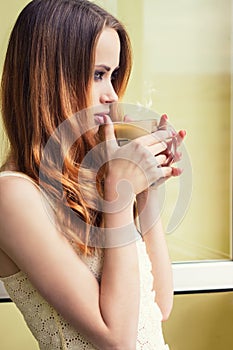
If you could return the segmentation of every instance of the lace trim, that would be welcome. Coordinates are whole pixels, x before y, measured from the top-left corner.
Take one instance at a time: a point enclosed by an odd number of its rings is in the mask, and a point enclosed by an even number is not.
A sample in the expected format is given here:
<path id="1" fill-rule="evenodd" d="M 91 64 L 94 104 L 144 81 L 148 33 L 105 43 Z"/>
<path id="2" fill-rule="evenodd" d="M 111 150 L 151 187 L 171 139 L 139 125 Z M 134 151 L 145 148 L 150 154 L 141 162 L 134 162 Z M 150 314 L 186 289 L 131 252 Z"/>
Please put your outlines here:
<path id="1" fill-rule="evenodd" d="M 1 277 L 0 275 L 0 280 L 4 283 L 10 283 L 11 281 L 12 279 L 12 281 L 16 278 L 20 277 L 25 274 L 20 270 L 19 271 L 11 275 L 5 277 Z"/>

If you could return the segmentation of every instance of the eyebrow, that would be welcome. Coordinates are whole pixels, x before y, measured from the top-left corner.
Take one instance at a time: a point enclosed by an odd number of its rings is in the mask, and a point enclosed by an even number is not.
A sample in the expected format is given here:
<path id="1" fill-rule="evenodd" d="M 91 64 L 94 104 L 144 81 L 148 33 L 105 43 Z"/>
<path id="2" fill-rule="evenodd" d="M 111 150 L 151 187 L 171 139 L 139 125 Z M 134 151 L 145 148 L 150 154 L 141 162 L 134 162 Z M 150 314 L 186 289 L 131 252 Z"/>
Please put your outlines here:
<path id="1" fill-rule="evenodd" d="M 96 68 L 103 68 L 108 72 L 112 69 L 110 67 L 103 64 L 99 64 L 101 65 L 95 65 Z M 114 71 L 120 68 L 118 67 L 120 66 L 117 66 L 114 70 Z"/>

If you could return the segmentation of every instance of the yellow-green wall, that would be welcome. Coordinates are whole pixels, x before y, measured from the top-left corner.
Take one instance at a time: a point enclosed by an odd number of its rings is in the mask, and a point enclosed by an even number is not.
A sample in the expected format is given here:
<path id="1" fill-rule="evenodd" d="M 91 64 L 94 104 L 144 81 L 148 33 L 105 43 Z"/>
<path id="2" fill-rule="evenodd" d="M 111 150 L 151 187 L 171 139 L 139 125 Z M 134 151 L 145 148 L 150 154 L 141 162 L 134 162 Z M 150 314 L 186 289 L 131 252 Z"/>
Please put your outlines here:
<path id="1" fill-rule="evenodd" d="M 10 32 L 18 14 L 22 9 L 29 1 L 25 0 L 10 0 L 6 2 L 1 0 L 0 4 L 0 21 L 1 25 L 0 36 L 0 73 L 1 75 L 3 65 L 9 37 Z M 0 167 L 4 160 L 7 148 L 7 140 L 5 135 L 3 131 L 1 120 L 0 121 Z"/>
<path id="2" fill-rule="evenodd" d="M 1 303 L 0 306 L 0 350 L 38 350 L 39 348 L 31 333 L 25 324 L 23 319 L 21 315 L 13 303 Z"/>
<path id="3" fill-rule="evenodd" d="M 174 307 L 172 312 L 168 321 L 164 323 L 164 335 L 170 346 L 170 350 L 229 350 L 233 348 L 233 292 L 227 292 L 225 293 L 215 293 L 184 295 L 176 295 L 174 301 Z"/>

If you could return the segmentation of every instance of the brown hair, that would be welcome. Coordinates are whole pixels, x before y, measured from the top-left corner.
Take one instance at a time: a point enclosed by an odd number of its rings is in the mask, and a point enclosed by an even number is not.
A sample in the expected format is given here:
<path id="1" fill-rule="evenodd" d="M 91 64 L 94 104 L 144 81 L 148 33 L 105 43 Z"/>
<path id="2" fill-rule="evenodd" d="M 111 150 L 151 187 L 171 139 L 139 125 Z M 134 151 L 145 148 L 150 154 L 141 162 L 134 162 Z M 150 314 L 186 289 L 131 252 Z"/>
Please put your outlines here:
<path id="1" fill-rule="evenodd" d="M 106 26 L 115 29 L 118 33 L 121 45 L 120 60 L 120 67 L 117 78 L 112 82 L 116 92 L 120 98 L 125 91 L 131 70 L 131 52 L 129 38 L 122 24 L 102 8 L 86 0 L 33 0 L 23 9 L 18 18 L 11 34 L 4 65 L 2 80 L 2 113 L 4 125 L 10 144 L 10 153 L 14 159 L 17 170 L 30 176 L 37 183 L 42 182 L 44 188 L 55 200 L 62 199 L 65 204 L 58 211 L 59 222 L 65 235 L 73 242 L 87 251 L 87 235 L 91 233 L 87 229 L 83 238 L 72 230 L 71 218 L 64 208 L 71 209 L 80 217 L 84 223 L 95 226 L 101 226 L 102 219 L 101 212 L 95 208 L 95 198 L 92 194 L 93 178 L 91 169 L 85 169 L 84 176 L 86 182 L 81 190 L 81 184 L 77 182 L 77 176 L 80 163 L 87 152 L 98 142 L 97 138 L 91 136 L 87 133 L 76 140 L 69 149 L 61 167 L 56 157 L 61 152 L 59 137 L 54 137 L 54 152 L 56 156 L 41 165 L 43 150 L 48 141 L 62 122 L 69 121 L 71 116 L 89 106 L 90 87 L 93 77 L 95 47 L 100 34 Z M 70 125 L 72 133 L 73 122 L 71 120 Z M 62 183 L 62 192 L 58 185 Z M 40 179 L 40 171 L 43 175 Z"/>

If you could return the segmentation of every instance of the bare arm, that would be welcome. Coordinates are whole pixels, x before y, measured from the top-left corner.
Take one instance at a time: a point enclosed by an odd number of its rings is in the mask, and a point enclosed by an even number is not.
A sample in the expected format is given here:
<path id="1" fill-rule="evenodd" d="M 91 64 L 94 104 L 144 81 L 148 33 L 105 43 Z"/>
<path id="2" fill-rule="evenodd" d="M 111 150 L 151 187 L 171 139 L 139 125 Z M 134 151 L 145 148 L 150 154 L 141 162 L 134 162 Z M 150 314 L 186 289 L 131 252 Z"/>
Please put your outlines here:
<path id="1" fill-rule="evenodd" d="M 160 216 L 160 211 L 158 203 L 158 195 L 157 190 L 149 188 L 150 193 L 149 197 L 147 191 L 140 194 L 137 199 L 138 208 L 140 212 L 145 206 L 145 209 L 140 216 L 141 229 L 144 231 L 149 222 L 153 224 L 143 237 L 145 242 L 148 254 L 152 264 L 152 272 L 154 280 L 153 287 L 156 293 L 155 300 L 160 308 L 163 316 L 163 320 L 167 320 L 172 309 L 173 301 L 173 282 L 172 269 L 167 246 L 163 228 Z"/>
<path id="2" fill-rule="evenodd" d="M 0 220 L 1 229 L 0 238 L 1 249 L 14 261 L 19 268 L 26 273 L 33 284 L 44 298 L 80 332 L 86 336 L 96 347 L 102 350 L 107 349 L 135 349 L 138 306 L 138 272 L 136 250 L 135 243 L 121 248 L 107 249 L 104 261 L 103 278 L 100 287 L 93 275 L 86 266 L 75 253 L 65 238 L 55 228 L 45 209 L 38 191 L 33 185 L 26 180 L 17 178 L 2 178 L 0 182 L 1 187 Z M 133 217 L 128 213 L 132 210 L 128 207 L 126 212 L 122 211 L 119 215 L 126 221 Z M 120 220 L 116 213 L 114 220 Z"/>
<path id="3" fill-rule="evenodd" d="M 138 324 L 139 304 L 139 272 L 137 251 L 136 242 L 130 243 L 124 240 L 123 247 L 122 245 L 121 240 L 112 242 L 110 238 L 107 244 L 110 245 L 113 243 L 114 247 L 105 249 L 105 263 L 103 269 L 101 288 L 101 295 L 100 306 L 104 305 L 104 310 L 103 317 L 107 325 L 113 325 L 113 330 L 120 333 L 123 339 L 128 338 L 128 345 L 129 349 L 136 349 L 136 340 Z M 117 213 L 105 213 L 105 226 L 108 230 L 109 227 L 116 228 L 118 232 L 114 233 L 121 235 L 122 227 L 130 222 L 132 223 L 131 230 L 135 230 L 133 222 L 133 200 L 127 208 Z M 112 195 L 108 193 L 104 198 L 111 201 Z M 116 318 L 120 321 L 117 323 L 113 318 Z"/>

